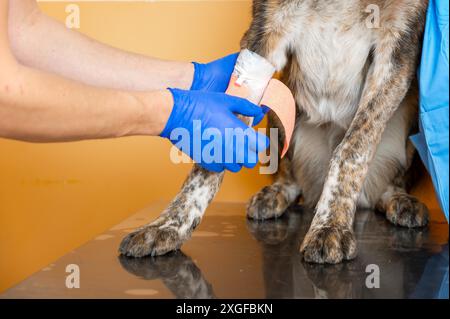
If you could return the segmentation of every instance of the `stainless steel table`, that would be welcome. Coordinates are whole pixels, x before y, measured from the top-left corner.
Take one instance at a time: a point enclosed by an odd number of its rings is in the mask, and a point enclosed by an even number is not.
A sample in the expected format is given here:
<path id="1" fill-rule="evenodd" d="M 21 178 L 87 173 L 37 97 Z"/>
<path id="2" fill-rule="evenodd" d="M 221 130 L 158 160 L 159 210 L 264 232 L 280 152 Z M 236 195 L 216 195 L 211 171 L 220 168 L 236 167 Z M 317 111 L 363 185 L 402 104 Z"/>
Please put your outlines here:
<path id="1" fill-rule="evenodd" d="M 189 242 L 184 245 L 180 251 L 163 256 L 136 259 L 119 256 L 117 249 L 122 237 L 137 227 L 155 218 L 168 203 L 159 202 L 152 205 L 51 264 L 1 295 L 0 298 L 413 298 L 417 297 L 434 298 L 438 296 L 442 287 L 446 287 L 448 294 L 448 224 L 433 221 L 427 229 L 411 230 L 393 226 L 380 214 L 370 211 L 357 211 L 355 227 L 358 240 L 359 254 L 355 260 L 336 265 L 318 265 L 303 263 L 298 249 L 312 218 L 312 212 L 303 209 L 299 206 L 292 208 L 280 219 L 261 222 L 246 220 L 244 203 L 213 203 L 209 208 L 203 221 Z M 79 267 L 80 288 L 66 288 L 67 265 Z M 366 281 L 374 268 L 369 264 L 379 268 L 379 288 L 367 288 Z"/>

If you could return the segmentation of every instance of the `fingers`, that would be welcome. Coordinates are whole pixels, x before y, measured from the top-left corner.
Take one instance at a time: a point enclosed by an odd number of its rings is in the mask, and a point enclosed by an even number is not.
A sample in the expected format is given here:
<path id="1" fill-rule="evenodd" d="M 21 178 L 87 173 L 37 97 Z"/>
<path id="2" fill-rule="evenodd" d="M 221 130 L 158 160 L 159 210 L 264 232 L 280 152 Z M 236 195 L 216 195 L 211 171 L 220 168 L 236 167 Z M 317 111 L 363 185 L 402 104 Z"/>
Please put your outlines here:
<path id="1" fill-rule="evenodd" d="M 235 173 L 239 172 L 244 167 L 251 169 L 257 165 L 258 161 L 258 153 L 266 149 L 269 145 L 269 139 L 263 134 L 257 132 L 250 128 L 248 128 L 247 133 L 241 136 L 236 134 L 223 141 L 224 144 L 223 153 L 219 162 L 200 162 L 199 164 L 206 169 L 218 173 L 223 172 L 225 169 Z M 232 154 L 232 157 L 228 158 L 226 154 Z M 202 161 L 206 160 L 202 157 Z"/>
<path id="2" fill-rule="evenodd" d="M 269 140 L 267 136 L 256 131 L 250 127 L 246 127 L 245 131 L 236 131 L 234 135 L 232 140 L 227 141 L 228 147 L 228 151 L 234 150 L 234 155 L 233 159 L 236 163 L 240 163 L 247 168 L 254 168 L 258 162 L 258 153 L 268 148 L 269 144 Z"/>
<path id="3" fill-rule="evenodd" d="M 209 163 L 201 162 L 197 164 L 201 165 L 200 166 L 208 170 L 213 172 L 220 173 L 224 171 L 225 169 L 224 165 L 219 163 Z"/>
<path id="4" fill-rule="evenodd" d="M 267 149 L 270 143 L 269 138 L 264 134 L 258 132 L 252 129 L 254 134 L 246 134 L 248 138 L 248 149 L 258 153 Z"/>
<path id="5" fill-rule="evenodd" d="M 190 90 L 194 90 L 210 92 L 224 92 L 227 88 L 239 54 L 238 53 L 234 53 L 219 59 L 206 64 L 193 63 L 195 68 L 194 75 L 193 83 Z"/>
<path id="6" fill-rule="evenodd" d="M 207 159 L 202 157 L 202 163 L 198 163 L 203 167 L 214 172 L 221 172 L 226 169 L 227 170 L 236 173 L 240 171 L 244 167 L 251 169 L 257 165 L 258 161 L 258 153 L 266 149 L 269 144 L 269 139 L 263 134 L 261 134 L 248 127 L 247 128 L 246 132 L 242 134 L 243 130 L 238 130 L 238 133 L 225 137 L 222 142 L 222 152 L 219 161 L 215 162 L 215 160 Z"/>
<path id="7" fill-rule="evenodd" d="M 249 169 L 252 169 L 257 165 L 258 161 L 258 160 L 254 161 L 248 161 L 248 162 L 243 164 L 243 166 Z M 258 159 L 258 155 L 256 153 L 254 154 L 256 157 L 256 159 Z"/>
<path id="8" fill-rule="evenodd" d="M 242 98 L 228 95 L 223 96 L 224 100 L 224 105 L 226 105 L 231 112 L 246 116 L 259 118 L 265 116 L 263 109 L 247 100 Z"/>
<path id="9" fill-rule="evenodd" d="M 230 171 L 234 173 L 235 173 L 239 172 L 242 168 L 242 165 L 240 164 L 235 163 L 231 163 L 229 164 L 225 164 L 225 168 Z"/>
<path id="10" fill-rule="evenodd" d="M 270 108 L 264 105 L 261 105 L 262 115 L 258 117 L 254 117 L 253 124 L 251 125 L 255 126 L 259 124 L 261 124 L 260 123 L 268 112 L 270 111 Z"/>
<path id="11" fill-rule="evenodd" d="M 239 98 L 240 97 L 229 96 L 228 109 L 233 113 L 242 115 L 252 117 L 254 118 L 253 123 L 253 127 L 259 124 L 270 110 L 270 108 L 264 105 L 260 107 L 256 105 L 245 99 Z"/>
<path id="12" fill-rule="evenodd" d="M 255 167 L 258 161 L 258 154 L 263 151 L 264 151 L 269 147 L 270 141 L 268 137 L 264 134 L 255 131 L 254 135 L 249 137 L 248 145 L 246 149 L 248 150 L 248 155 L 243 165 L 246 167 L 251 169 Z"/>
<path id="13" fill-rule="evenodd" d="M 239 54 L 240 53 L 235 53 L 228 55 L 218 60 L 219 61 L 221 61 L 226 67 L 224 68 L 228 70 L 230 69 L 234 69 L 234 67 L 237 61 Z"/>
<path id="14" fill-rule="evenodd" d="M 231 171 L 231 172 L 235 173 L 239 172 L 242 168 L 242 165 L 240 164 L 235 163 L 221 164 L 215 164 L 217 163 L 211 164 L 199 163 L 200 166 L 208 170 L 213 172 L 220 173 L 224 171 L 225 170 Z"/>

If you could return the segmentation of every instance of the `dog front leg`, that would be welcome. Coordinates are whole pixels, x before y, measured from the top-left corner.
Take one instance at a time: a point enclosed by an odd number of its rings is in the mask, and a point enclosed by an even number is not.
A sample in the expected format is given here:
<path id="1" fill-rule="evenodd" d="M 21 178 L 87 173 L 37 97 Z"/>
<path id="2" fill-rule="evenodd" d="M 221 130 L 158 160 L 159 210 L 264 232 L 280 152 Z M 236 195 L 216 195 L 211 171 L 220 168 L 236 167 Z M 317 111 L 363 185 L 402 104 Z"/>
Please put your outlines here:
<path id="1" fill-rule="evenodd" d="M 191 237 L 192 232 L 200 222 L 203 215 L 208 205 L 212 200 L 219 189 L 223 179 L 224 173 L 218 173 L 210 172 L 195 164 L 194 167 L 185 181 L 180 191 L 163 213 L 157 219 L 150 223 L 141 227 L 124 238 L 119 249 L 120 253 L 127 256 L 140 257 L 151 255 L 161 255 L 180 248 L 183 243 Z"/>
<path id="2" fill-rule="evenodd" d="M 314 219 L 300 249 L 306 261 L 318 263 L 338 263 L 345 259 L 353 259 L 356 255 L 356 243 L 353 231 L 353 222 L 357 199 L 359 195 L 371 160 L 374 155 L 382 134 L 387 123 L 405 96 L 414 75 L 418 54 L 419 47 L 420 27 L 414 27 L 402 32 L 384 29 L 385 35 L 381 36 L 374 50 L 374 59 L 370 68 L 358 110 L 345 136 L 340 144 L 335 150 L 331 160 L 328 175 L 320 198 L 316 207 Z"/>

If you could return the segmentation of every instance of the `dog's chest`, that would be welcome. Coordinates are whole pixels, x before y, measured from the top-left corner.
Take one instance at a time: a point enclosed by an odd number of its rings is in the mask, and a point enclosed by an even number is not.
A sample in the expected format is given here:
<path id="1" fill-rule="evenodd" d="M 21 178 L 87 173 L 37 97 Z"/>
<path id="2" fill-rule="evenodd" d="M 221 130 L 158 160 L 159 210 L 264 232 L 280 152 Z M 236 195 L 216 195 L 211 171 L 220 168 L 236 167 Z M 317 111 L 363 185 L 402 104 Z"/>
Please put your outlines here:
<path id="1" fill-rule="evenodd" d="M 314 12 L 312 8 L 307 15 L 299 15 L 298 19 L 293 21 L 296 35 L 291 48 L 293 58 L 296 66 L 294 74 L 290 74 L 291 83 L 301 81 L 295 88 L 295 95 L 300 108 L 307 114 L 311 122 L 319 124 L 329 122 L 334 122 L 344 127 L 348 126 L 357 109 L 367 73 L 368 59 L 373 43 L 372 34 L 365 24 L 359 13 L 349 13 L 349 8 L 343 12 L 338 11 L 328 14 L 320 12 Z"/>

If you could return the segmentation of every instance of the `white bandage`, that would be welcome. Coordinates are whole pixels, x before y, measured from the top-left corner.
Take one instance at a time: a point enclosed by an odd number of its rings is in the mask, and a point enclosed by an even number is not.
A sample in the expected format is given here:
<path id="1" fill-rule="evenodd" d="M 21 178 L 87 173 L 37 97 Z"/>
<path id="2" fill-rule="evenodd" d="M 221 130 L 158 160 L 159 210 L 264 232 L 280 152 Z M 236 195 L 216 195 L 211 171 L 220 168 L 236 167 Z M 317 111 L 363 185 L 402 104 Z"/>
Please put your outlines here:
<path id="1" fill-rule="evenodd" d="M 255 104 L 259 104 L 263 96 L 265 90 L 269 82 L 272 78 L 275 72 L 275 68 L 269 61 L 257 54 L 246 49 L 245 49 L 240 52 L 233 73 L 236 78 L 236 85 L 245 85 L 249 91 L 249 95 L 248 99 Z"/>

